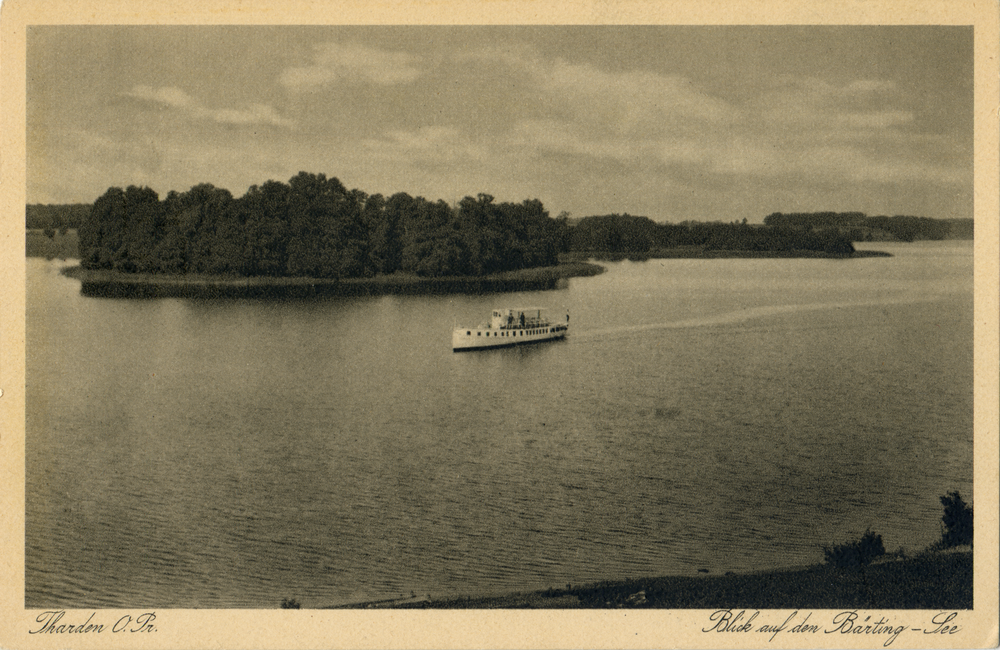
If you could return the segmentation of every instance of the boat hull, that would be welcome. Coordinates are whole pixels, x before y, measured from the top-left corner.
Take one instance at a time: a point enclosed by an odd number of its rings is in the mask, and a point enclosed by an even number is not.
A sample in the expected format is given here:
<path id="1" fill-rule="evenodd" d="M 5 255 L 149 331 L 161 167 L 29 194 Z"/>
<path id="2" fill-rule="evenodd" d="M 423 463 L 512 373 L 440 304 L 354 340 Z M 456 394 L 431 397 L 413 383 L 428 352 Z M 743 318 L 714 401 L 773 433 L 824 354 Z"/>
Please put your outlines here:
<path id="1" fill-rule="evenodd" d="M 453 351 L 458 352 L 502 348 L 565 339 L 569 327 L 565 325 L 547 325 L 543 327 L 524 329 L 463 328 L 456 328 L 453 332 Z"/>

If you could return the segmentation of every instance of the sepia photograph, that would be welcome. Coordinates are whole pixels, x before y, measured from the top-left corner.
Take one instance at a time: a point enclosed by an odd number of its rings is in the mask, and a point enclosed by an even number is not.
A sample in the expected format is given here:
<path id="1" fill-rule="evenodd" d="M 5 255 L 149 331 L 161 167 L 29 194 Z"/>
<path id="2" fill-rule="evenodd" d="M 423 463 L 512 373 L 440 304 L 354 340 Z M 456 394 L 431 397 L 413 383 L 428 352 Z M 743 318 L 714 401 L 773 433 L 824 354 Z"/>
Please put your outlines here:
<path id="1" fill-rule="evenodd" d="M 161 19 L 24 21 L 22 123 L 23 176 L 15 194 L 5 191 L 5 229 L 23 276 L 20 346 L 23 375 L 6 374 L 1 387 L 24 437 L 6 436 L 5 464 L 16 468 L 10 509 L 24 517 L 4 538 L 16 549 L 3 647 L 190 647 L 225 616 L 263 615 L 281 631 L 263 647 L 985 647 L 997 643 L 996 198 L 976 185 L 995 165 L 996 111 L 978 112 L 984 34 L 973 21 L 885 24 L 693 24 L 374 20 L 198 20 L 196 12 Z M 457 621 L 458 612 L 492 622 L 528 620 L 562 630 L 576 610 L 596 636 L 440 631 L 432 621 Z M 305 617 L 314 619 L 397 630 L 334 637 L 294 632 Z M 432 626 L 410 639 L 399 624 Z"/>

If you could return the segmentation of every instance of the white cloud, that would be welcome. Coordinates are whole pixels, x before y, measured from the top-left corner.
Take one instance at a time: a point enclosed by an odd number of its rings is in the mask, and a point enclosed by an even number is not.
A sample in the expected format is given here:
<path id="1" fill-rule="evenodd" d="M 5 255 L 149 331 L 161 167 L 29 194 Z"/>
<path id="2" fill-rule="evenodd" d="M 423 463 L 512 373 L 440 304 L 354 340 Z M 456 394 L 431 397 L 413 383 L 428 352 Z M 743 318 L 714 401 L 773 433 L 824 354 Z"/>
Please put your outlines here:
<path id="1" fill-rule="evenodd" d="M 527 74 L 546 104 L 571 117 L 572 121 L 594 131 L 612 131 L 620 135 L 640 135 L 645 137 L 664 132 L 694 132 L 712 125 L 731 123 L 739 118 L 737 108 L 700 88 L 687 77 L 642 70 L 606 71 L 589 64 L 572 63 L 561 59 L 546 61 L 527 51 L 514 52 L 494 49 L 473 54 L 470 58 L 486 61 L 500 61 Z"/>
<path id="2" fill-rule="evenodd" d="M 729 148 L 715 147 L 712 153 L 712 172 L 730 175 L 745 175 L 753 177 L 798 176 L 840 181 L 885 183 L 906 182 L 922 182 L 940 184 L 955 184 L 968 183 L 971 179 L 958 168 L 908 159 L 902 156 L 850 145 L 811 145 L 799 142 L 767 142 L 762 139 L 742 139 Z"/>
<path id="3" fill-rule="evenodd" d="M 247 125 L 258 124 L 286 127 L 291 127 L 295 124 L 290 120 L 282 117 L 272 106 L 264 104 L 253 104 L 244 110 L 228 109 L 212 109 L 204 106 L 182 90 L 175 87 L 165 87 L 155 88 L 144 85 L 136 85 L 126 96 L 157 103 L 180 110 L 193 118 L 213 121 L 225 124 Z"/>
<path id="4" fill-rule="evenodd" d="M 790 128 L 809 129 L 826 137 L 849 136 L 867 138 L 889 132 L 892 128 L 910 123 L 915 119 L 912 112 L 898 109 L 893 104 L 896 87 L 892 81 L 865 79 L 836 84 L 810 77 L 794 77 L 785 75 L 775 79 L 767 90 L 747 102 L 750 114 L 757 114 L 763 123 L 782 130 Z"/>
<path id="5" fill-rule="evenodd" d="M 485 148 L 471 141 L 458 128 L 441 126 L 427 126 L 412 130 L 396 130 L 388 132 L 381 138 L 363 140 L 362 145 L 370 156 L 400 162 L 419 162 L 431 164 L 484 159 L 489 155 Z"/>
<path id="6" fill-rule="evenodd" d="M 724 101 L 698 89 L 689 79 L 678 75 L 665 75 L 646 71 L 604 72 L 592 66 L 571 64 L 558 60 L 549 70 L 535 72 L 540 82 L 555 94 L 566 96 L 569 101 L 584 101 L 598 112 L 608 114 L 617 120 L 621 129 L 627 131 L 647 121 L 681 118 L 695 122 L 726 122 L 733 119 L 735 110 Z"/>
<path id="7" fill-rule="evenodd" d="M 507 144 L 527 157 L 553 153 L 599 160 L 609 160 L 641 169 L 680 165 L 729 178 L 810 178 L 846 182 L 959 184 L 970 182 L 960 168 L 945 162 L 929 162 L 922 154 L 928 147 L 922 134 L 910 132 L 916 114 L 899 106 L 894 97 L 895 85 L 888 81 L 866 79 L 834 84 L 819 79 L 783 77 L 769 87 L 735 105 L 700 89 L 683 77 L 639 71 L 612 73 L 560 61 L 549 63 L 522 54 L 507 53 L 499 58 L 527 71 L 559 117 L 521 119 L 512 130 Z"/>
<path id="8" fill-rule="evenodd" d="M 615 134 L 596 133 L 580 128 L 572 122 L 547 119 L 521 120 L 515 127 L 506 144 L 516 149 L 523 155 L 535 155 L 540 152 L 589 157 L 648 167 L 650 164 L 703 163 L 708 161 L 709 148 L 704 142 L 692 139 L 667 136 L 656 138 L 621 137 Z"/>
<path id="9" fill-rule="evenodd" d="M 541 151 L 622 160 L 636 157 L 636 152 L 626 141 L 602 138 L 589 138 L 581 134 L 573 123 L 550 119 L 522 120 L 516 125 L 509 138 L 509 145 L 530 151 Z"/>
<path id="10" fill-rule="evenodd" d="M 856 80 L 846 85 L 844 88 L 849 94 L 863 94 L 881 92 L 888 92 L 895 89 L 895 84 L 891 81 L 872 79 L 864 79 L 860 80 Z"/>
<path id="11" fill-rule="evenodd" d="M 884 110 L 882 111 L 856 112 L 837 114 L 836 119 L 839 125 L 855 129 L 886 129 L 893 126 L 907 124 L 913 122 L 914 116 L 912 112 L 895 110 Z"/>
<path id="12" fill-rule="evenodd" d="M 356 44 L 326 43 L 315 47 L 312 65 L 285 69 L 279 80 L 284 86 L 294 90 L 306 90 L 338 81 L 361 82 L 370 82 L 381 85 L 392 85 L 412 82 L 422 74 L 418 57 L 406 53 L 383 50 Z"/>

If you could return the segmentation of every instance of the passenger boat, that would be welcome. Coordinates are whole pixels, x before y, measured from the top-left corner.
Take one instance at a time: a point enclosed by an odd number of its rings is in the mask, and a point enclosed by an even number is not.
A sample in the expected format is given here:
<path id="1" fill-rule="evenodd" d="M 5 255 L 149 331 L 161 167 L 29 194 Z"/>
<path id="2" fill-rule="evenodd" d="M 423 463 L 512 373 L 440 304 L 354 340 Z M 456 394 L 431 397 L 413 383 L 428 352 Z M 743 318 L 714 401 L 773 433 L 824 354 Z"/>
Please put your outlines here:
<path id="1" fill-rule="evenodd" d="M 474 328 L 466 327 L 456 327 L 453 332 L 453 352 L 496 348 L 561 339 L 566 336 L 569 324 L 569 316 L 567 312 L 564 322 L 552 323 L 540 308 L 504 308 L 493 310 L 490 321 Z"/>

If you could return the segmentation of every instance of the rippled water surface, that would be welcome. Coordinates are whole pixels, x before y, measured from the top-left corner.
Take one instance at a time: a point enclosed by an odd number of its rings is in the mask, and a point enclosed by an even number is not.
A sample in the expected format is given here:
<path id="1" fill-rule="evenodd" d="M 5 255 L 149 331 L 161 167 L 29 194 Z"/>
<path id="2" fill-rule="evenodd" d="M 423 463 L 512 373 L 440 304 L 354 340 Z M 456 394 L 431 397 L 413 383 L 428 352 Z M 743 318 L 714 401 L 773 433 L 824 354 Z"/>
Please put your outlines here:
<path id="1" fill-rule="evenodd" d="M 869 527 L 882 534 L 888 549 L 921 550 L 939 537 L 940 495 L 955 489 L 972 499 L 972 242 L 876 245 L 896 257 L 849 260 L 659 260 L 612 263 L 601 277 L 571 279 L 565 289 L 541 293 L 284 301 L 122 300 L 81 297 L 78 282 L 59 275 L 60 263 L 28 259 L 26 475 L 26 604 L 30 607 L 273 607 L 292 597 L 308 608 L 417 594 L 437 596 L 514 591 L 629 577 L 804 565 L 822 561 L 822 545 L 857 538 Z M 449 349 L 453 323 L 478 324 L 494 306 L 536 306 L 571 310 L 573 327 L 566 342 L 457 355 Z"/>

